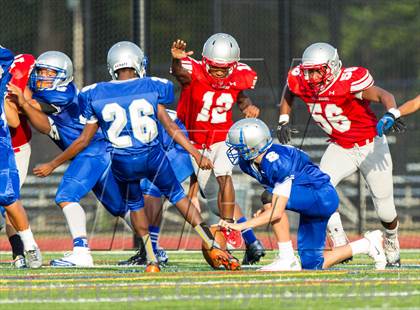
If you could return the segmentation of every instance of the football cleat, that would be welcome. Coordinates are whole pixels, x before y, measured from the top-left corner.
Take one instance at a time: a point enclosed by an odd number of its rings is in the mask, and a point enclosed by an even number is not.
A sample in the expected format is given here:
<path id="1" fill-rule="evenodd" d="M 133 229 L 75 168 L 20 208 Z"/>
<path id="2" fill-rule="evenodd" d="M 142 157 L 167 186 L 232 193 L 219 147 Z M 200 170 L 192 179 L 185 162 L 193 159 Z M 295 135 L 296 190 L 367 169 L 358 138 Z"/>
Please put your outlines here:
<path id="1" fill-rule="evenodd" d="M 15 259 L 14 259 L 12 263 L 12 267 L 14 267 L 19 269 L 26 268 L 28 267 L 26 263 L 25 257 L 21 255 L 17 255 Z"/>
<path id="2" fill-rule="evenodd" d="M 151 263 L 148 263 L 146 267 L 144 272 L 149 273 L 151 273 L 160 272 L 160 268 L 158 263 L 154 262 L 149 262 Z"/>
<path id="3" fill-rule="evenodd" d="M 256 239 L 253 243 L 249 244 L 246 245 L 246 249 L 244 257 L 242 263 L 242 265 L 251 265 L 256 263 L 260 261 L 261 257 L 265 257 L 265 249 L 260 240 Z"/>
<path id="4" fill-rule="evenodd" d="M 261 267 L 263 268 L 258 269 L 258 271 L 301 271 L 302 269 L 301 264 L 299 260 L 296 256 L 292 256 L 294 257 L 290 259 L 282 259 L 278 256 L 271 264 Z"/>
<path id="5" fill-rule="evenodd" d="M 399 242 L 397 237 L 393 238 L 389 238 L 385 237 L 384 240 L 384 248 L 385 254 L 387 261 L 387 266 L 390 267 L 401 267 L 400 254 L 400 249 Z"/>
<path id="6" fill-rule="evenodd" d="M 243 242 L 242 236 L 240 231 L 230 230 L 232 229 L 227 229 L 223 227 L 221 227 L 220 230 L 224 236 L 226 241 L 227 245 L 229 245 L 236 249 L 241 247 Z"/>
<path id="7" fill-rule="evenodd" d="M 159 263 L 159 264 L 164 265 L 168 263 L 169 258 L 166 252 L 163 248 L 157 247 L 155 255 Z"/>
<path id="8" fill-rule="evenodd" d="M 123 266 L 142 266 L 147 264 L 147 258 L 146 251 L 142 248 L 137 251 L 135 255 L 132 256 L 126 260 L 118 262 L 118 265 Z"/>
<path id="9" fill-rule="evenodd" d="M 91 255 L 90 251 L 77 252 L 73 251 L 73 252 L 66 253 L 63 258 L 51 260 L 49 265 L 56 267 L 94 267 L 93 259 Z"/>
<path id="10" fill-rule="evenodd" d="M 383 238 L 382 233 L 379 229 L 374 231 L 365 233 L 364 236 L 370 243 L 368 255 L 375 261 L 375 268 L 378 270 L 384 270 L 387 263 L 387 262 L 383 247 Z"/>
<path id="11" fill-rule="evenodd" d="M 240 264 L 238 259 L 231 255 L 229 251 L 225 250 L 222 250 L 216 247 L 214 247 L 209 250 L 208 251 L 209 258 L 211 259 L 211 266 L 216 269 L 222 266 L 227 270 L 232 270 L 232 271 L 241 269 L 240 268 Z"/>
<path id="12" fill-rule="evenodd" d="M 42 265 L 42 256 L 39 248 L 37 247 L 35 247 L 31 250 L 25 251 L 25 253 L 26 265 L 30 268 L 40 268 Z"/>

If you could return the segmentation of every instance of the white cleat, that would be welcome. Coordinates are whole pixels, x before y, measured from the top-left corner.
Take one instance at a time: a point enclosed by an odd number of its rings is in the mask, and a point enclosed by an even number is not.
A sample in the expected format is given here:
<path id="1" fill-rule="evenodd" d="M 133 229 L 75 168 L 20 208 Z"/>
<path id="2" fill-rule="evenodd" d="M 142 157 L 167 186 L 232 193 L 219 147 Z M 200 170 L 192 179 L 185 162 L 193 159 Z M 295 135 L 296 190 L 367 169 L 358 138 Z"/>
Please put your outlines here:
<path id="1" fill-rule="evenodd" d="M 364 237 L 370 242 L 368 255 L 375 261 L 375 268 L 378 270 L 384 270 L 386 266 L 387 262 L 385 254 L 383 247 L 383 238 L 382 233 L 380 230 L 376 230 L 371 232 L 365 232 Z"/>
<path id="2" fill-rule="evenodd" d="M 155 255 L 160 265 L 164 265 L 168 263 L 169 258 L 166 252 L 163 248 L 157 247 L 157 249 Z"/>
<path id="3" fill-rule="evenodd" d="M 49 265 L 56 267 L 94 267 L 93 259 L 91 254 L 89 250 L 81 252 L 82 251 L 75 251 L 67 253 L 65 253 L 63 258 L 51 260 Z"/>
<path id="4" fill-rule="evenodd" d="M 301 271 L 302 269 L 301 264 L 299 260 L 295 255 L 292 259 L 280 259 L 278 256 L 271 264 L 261 267 L 263 268 L 258 269 L 258 271 Z"/>
<path id="5" fill-rule="evenodd" d="M 393 238 L 389 238 L 385 237 L 384 240 L 384 246 L 385 254 L 387 261 L 387 266 L 394 267 L 399 267 L 401 266 L 400 257 L 400 247 L 399 242 L 397 237 Z"/>
<path id="6" fill-rule="evenodd" d="M 40 268 L 42 265 L 42 256 L 39 248 L 37 247 L 35 247 L 31 250 L 25 251 L 25 253 L 26 265 L 30 268 Z"/>

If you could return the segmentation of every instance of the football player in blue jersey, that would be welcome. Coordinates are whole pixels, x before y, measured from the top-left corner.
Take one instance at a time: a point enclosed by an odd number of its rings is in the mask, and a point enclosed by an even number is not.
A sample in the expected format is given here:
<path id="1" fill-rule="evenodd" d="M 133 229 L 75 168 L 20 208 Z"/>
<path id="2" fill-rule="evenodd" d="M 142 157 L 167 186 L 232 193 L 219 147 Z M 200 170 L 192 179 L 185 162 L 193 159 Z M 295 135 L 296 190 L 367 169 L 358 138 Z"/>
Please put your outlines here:
<path id="1" fill-rule="evenodd" d="M 82 133 L 65 151 L 50 162 L 36 167 L 33 172 L 39 176 L 47 176 L 56 168 L 85 149 L 100 128 L 108 141 L 112 144 L 112 171 L 119 184 L 121 193 L 131 213 L 131 220 L 133 224 L 137 223 L 142 228 L 135 232 L 144 240 L 148 261 L 147 271 L 160 271 L 153 251 L 148 231 L 148 222 L 144 213 L 142 192 L 140 186 L 140 180 L 146 177 L 155 184 L 164 195 L 178 208 L 185 218 L 194 228 L 203 240 L 215 265 L 234 271 L 240 267 L 239 261 L 228 252 L 220 249 L 216 243 L 208 227 L 203 221 L 198 211 L 193 207 L 176 178 L 158 139 L 158 120 L 174 140 L 191 154 L 201 169 L 212 169 L 212 162 L 198 152 L 167 114 L 165 106 L 174 100 L 173 83 L 165 79 L 145 76 L 144 54 L 138 46 L 131 42 L 124 41 L 115 44 L 108 52 L 107 63 L 113 81 L 97 83 L 84 88 L 78 98 L 85 107 L 83 114 L 87 121 Z"/>
<path id="2" fill-rule="evenodd" d="M 51 260 L 51 265 L 60 266 L 93 267 L 93 261 L 87 241 L 86 224 L 86 215 L 79 201 L 91 190 L 112 215 L 124 217 L 130 226 L 129 216 L 119 192 L 119 188 L 113 178 L 110 167 L 111 161 L 108 143 L 99 131 L 92 139 L 92 143 L 71 162 L 64 175 L 56 194 L 56 202 L 62 209 L 71 232 L 73 239 L 73 252 L 60 259 Z M 18 104 L 36 129 L 42 133 L 48 134 L 60 149 L 65 150 L 82 132 L 84 125 L 84 120 L 81 115 L 82 108 L 77 99 L 78 91 L 73 81 L 73 67 L 72 62 L 68 56 L 61 52 L 55 51 L 48 51 L 39 56 L 36 61 L 34 70 L 31 75 L 30 88 L 32 92 L 32 100 L 27 101 L 18 87 L 9 84 L 9 91 L 16 95 Z"/>
<path id="3" fill-rule="evenodd" d="M 238 230 L 265 225 L 275 222 L 281 219 L 286 209 L 299 213 L 300 217 L 297 240 L 302 269 L 324 269 L 357 254 L 367 254 L 373 258 L 377 269 L 385 269 L 386 259 L 384 254 L 382 233 L 378 230 L 366 233 L 364 238 L 343 246 L 324 252 L 328 219 L 338 209 L 339 201 L 336 191 L 330 182 L 330 177 L 311 162 L 307 154 L 300 150 L 290 146 L 273 144 L 270 131 L 264 122 L 258 119 L 244 119 L 235 123 L 228 132 L 227 143 L 230 147 L 227 153 L 232 162 L 238 164 L 242 171 L 256 179 L 260 183 L 271 191 L 272 195 L 271 206 L 260 212 L 252 219 L 240 224 L 229 223 L 222 220 L 219 224 L 223 227 Z M 261 270 L 267 271 L 275 271 L 282 270 L 282 263 L 278 260 Z"/>
<path id="4" fill-rule="evenodd" d="M 148 179 L 144 178 L 140 183 L 143 193 L 145 210 L 149 223 L 149 233 L 154 251 L 157 259 L 160 264 L 166 264 L 169 258 L 165 250 L 158 245 L 158 241 L 160 230 L 160 226 L 162 218 L 162 196 L 164 196 L 158 188 Z M 189 153 L 173 140 L 159 123 L 159 139 L 177 179 L 180 183 L 184 182 L 187 178 L 191 176 L 194 172 Z M 144 265 L 147 260 L 145 249 L 143 244 L 141 244 L 136 254 L 126 260 L 119 262 L 119 265 Z M 167 109 L 168 114 L 187 137 L 188 134 L 182 122 L 178 119 L 175 111 Z"/>
<path id="5" fill-rule="evenodd" d="M 15 157 L 11 142 L 10 134 L 6 119 L 4 107 L 4 99 L 6 95 L 6 86 L 11 77 L 9 69 L 14 59 L 14 55 L 7 49 L 0 46 L 0 205 L 4 207 L 11 222 L 18 232 L 24 246 L 25 256 L 27 265 L 31 268 L 39 268 L 42 264 L 42 257 L 39 249 L 31 231 L 26 213 L 19 199 L 20 192 L 19 189 L 19 176 L 15 161 Z M 8 96 L 12 96 L 10 93 Z"/>

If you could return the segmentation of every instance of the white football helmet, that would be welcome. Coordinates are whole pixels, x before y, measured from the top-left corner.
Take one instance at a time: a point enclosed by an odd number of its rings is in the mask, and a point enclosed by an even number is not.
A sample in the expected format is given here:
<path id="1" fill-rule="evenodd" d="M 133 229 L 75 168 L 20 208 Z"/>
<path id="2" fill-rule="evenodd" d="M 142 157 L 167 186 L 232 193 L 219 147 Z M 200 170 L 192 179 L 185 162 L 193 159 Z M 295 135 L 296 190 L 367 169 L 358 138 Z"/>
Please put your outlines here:
<path id="1" fill-rule="evenodd" d="M 226 68 L 229 68 L 228 75 L 224 78 L 215 78 L 208 74 L 210 78 L 214 79 L 215 82 L 220 83 L 224 82 L 229 76 L 237 65 L 240 58 L 240 50 L 239 46 L 237 42 L 231 35 L 224 33 L 217 33 L 209 37 L 205 43 L 203 47 L 202 56 L 202 62 L 206 72 L 208 73 L 210 66 Z"/>
<path id="2" fill-rule="evenodd" d="M 73 79 L 73 65 L 71 59 L 65 54 L 61 52 L 57 51 L 47 51 L 39 56 L 36 60 L 35 65 L 30 77 L 30 86 L 32 90 L 53 90 L 61 86 L 65 86 L 69 84 Z M 38 73 L 41 69 L 45 69 L 52 70 L 56 72 L 56 76 L 42 76 Z M 44 87 L 43 85 L 49 85 L 48 87 Z"/>
<path id="3" fill-rule="evenodd" d="M 315 43 L 306 48 L 302 56 L 302 63 L 300 66 L 302 76 L 309 86 L 317 91 L 321 91 L 340 74 L 342 64 L 341 62 L 336 48 L 327 43 L 319 42 L 320 43 Z M 322 77 L 316 80 L 310 77 L 309 70 L 320 70 Z"/>
<path id="4" fill-rule="evenodd" d="M 229 147 L 227 153 L 228 157 L 233 164 L 237 164 L 240 157 L 246 160 L 250 160 L 254 159 L 259 155 L 266 151 L 271 146 L 273 142 L 269 128 L 264 122 L 256 118 L 245 118 L 233 124 L 228 133 L 226 143 Z"/>
<path id="5" fill-rule="evenodd" d="M 117 80 L 118 76 L 117 71 L 123 68 L 130 68 L 134 69 L 139 77 L 141 78 L 145 75 L 146 71 L 147 59 L 144 54 L 141 48 L 135 44 L 131 42 L 127 41 L 122 41 L 115 44 L 109 49 L 107 57 L 107 63 L 109 72 L 113 80 Z"/>

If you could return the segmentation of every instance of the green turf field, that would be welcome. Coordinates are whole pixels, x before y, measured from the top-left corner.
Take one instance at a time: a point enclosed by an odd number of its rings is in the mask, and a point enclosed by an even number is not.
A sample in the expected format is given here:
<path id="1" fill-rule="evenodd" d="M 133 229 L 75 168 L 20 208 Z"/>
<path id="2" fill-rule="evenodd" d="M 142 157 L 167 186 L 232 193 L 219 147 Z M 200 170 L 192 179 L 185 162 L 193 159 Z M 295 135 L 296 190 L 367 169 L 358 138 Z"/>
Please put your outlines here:
<path id="1" fill-rule="evenodd" d="M 420 251 L 404 251 L 402 255 L 404 267 L 380 272 L 375 271 L 368 257 L 356 258 L 352 263 L 325 271 L 284 272 L 266 273 L 259 272 L 254 268 L 248 268 L 238 272 L 213 271 L 204 262 L 200 252 L 169 252 L 170 264 L 159 274 L 144 274 L 142 267 L 115 267 L 116 262 L 129 256 L 131 252 L 95 252 L 94 257 L 97 267 L 89 269 L 77 269 L 44 267 L 38 270 L 13 270 L 8 263 L 1 263 L 0 309 L 140 309 L 146 308 L 161 309 L 330 309 L 355 308 L 407 308 L 418 309 L 420 305 Z M 63 254 L 44 253 L 44 263 Z M 263 263 L 270 263 L 276 252 L 269 252 Z M 8 254 L 2 253 L 1 259 L 6 260 Z"/>

